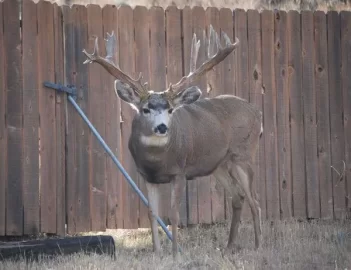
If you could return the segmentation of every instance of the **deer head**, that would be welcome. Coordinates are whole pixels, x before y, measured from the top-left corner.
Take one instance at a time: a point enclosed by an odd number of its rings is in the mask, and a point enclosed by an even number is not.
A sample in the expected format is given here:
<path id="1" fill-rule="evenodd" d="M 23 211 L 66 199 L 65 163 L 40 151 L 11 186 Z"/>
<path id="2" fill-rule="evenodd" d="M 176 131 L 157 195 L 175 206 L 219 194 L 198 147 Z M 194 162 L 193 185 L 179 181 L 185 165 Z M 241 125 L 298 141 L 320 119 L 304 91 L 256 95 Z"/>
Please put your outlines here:
<path id="1" fill-rule="evenodd" d="M 137 117 L 139 117 L 143 126 L 143 132 L 147 135 L 166 136 L 169 128 L 173 112 L 183 105 L 195 102 L 201 95 L 201 90 L 196 86 L 191 85 L 215 66 L 225 59 L 238 45 L 239 41 L 238 38 L 233 45 L 226 33 L 222 33 L 225 40 L 225 47 L 222 47 L 219 36 L 210 24 L 210 31 L 208 41 L 208 60 L 203 63 L 199 68 L 196 68 L 197 59 L 200 46 L 200 42 L 195 33 L 192 40 L 190 66 L 190 73 L 175 84 L 170 84 L 168 88 L 161 92 L 155 92 L 148 89 L 148 83 L 142 83 L 142 74 L 139 75 L 138 79 L 134 79 L 126 74 L 112 61 L 114 49 L 116 44 L 116 39 L 113 32 L 107 35 L 106 44 L 106 50 L 107 54 L 105 58 L 100 57 L 97 36 L 95 39 L 94 53 L 90 54 L 83 50 L 83 53 L 87 56 L 87 60 L 83 63 L 89 63 L 96 62 L 106 69 L 110 74 L 116 78 L 115 85 L 115 90 L 118 96 L 124 101 L 131 105 L 138 113 Z"/>

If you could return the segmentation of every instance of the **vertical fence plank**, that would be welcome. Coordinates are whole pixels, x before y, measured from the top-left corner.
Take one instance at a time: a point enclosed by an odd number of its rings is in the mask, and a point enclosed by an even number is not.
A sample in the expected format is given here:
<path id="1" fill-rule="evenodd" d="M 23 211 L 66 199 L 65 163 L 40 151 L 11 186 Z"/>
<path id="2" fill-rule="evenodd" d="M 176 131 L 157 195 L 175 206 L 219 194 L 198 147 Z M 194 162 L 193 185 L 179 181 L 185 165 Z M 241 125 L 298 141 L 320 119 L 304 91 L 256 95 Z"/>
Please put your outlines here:
<path id="1" fill-rule="evenodd" d="M 74 109 L 75 127 L 77 130 L 75 140 L 75 149 L 77 157 L 76 161 L 77 179 L 76 188 L 74 196 L 74 202 L 77 208 L 75 215 L 77 232 L 89 231 L 91 229 L 90 200 L 90 187 L 87 183 L 89 176 L 90 169 L 89 158 L 89 154 L 91 150 L 89 147 L 89 129 Z M 87 10 L 85 6 L 80 6 L 76 5 L 74 13 L 75 24 L 74 31 L 74 61 L 76 61 L 76 78 L 75 85 L 77 86 L 78 94 L 78 104 L 85 113 L 88 113 L 89 95 L 88 91 L 89 87 L 88 72 L 88 65 L 83 64 L 86 58 L 82 51 L 83 48 L 88 48 L 88 31 Z"/>
<path id="2" fill-rule="evenodd" d="M 225 217 L 225 210 L 224 189 L 222 185 L 217 181 L 215 177 L 211 176 L 211 189 L 212 211 L 212 222 L 224 221 Z M 213 70 L 207 73 L 207 82 L 210 86 L 211 91 L 210 91 L 208 96 L 213 97 L 221 93 L 222 90 L 223 66 L 221 62 L 220 64 L 214 67 Z M 211 24 L 216 32 L 220 35 L 219 14 L 219 9 L 212 7 L 206 8 L 206 17 L 207 31 L 209 34 L 209 25 Z"/>
<path id="3" fill-rule="evenodd" d="M 105 165 L 105 161 L 106 161 L 104 149 L 94 135 L 90 134 L 89 139 L 90 151 L 90 186 L 91 198 L 90 202 L 91 220 L 91 229 L 94 231 L 103 231 L 106 227 L 106 196 Z M 105 101 L 107 96 L 102 85 L 105 83 L 102 78 L 106 72 L 100 65 L 88 65 L 89 87 L 89 93 L 88 114 L 91 121 L 102 137 L 105 138 Z M 98 37 L 98 41 L 101 55 L 105 55 L 104 36 L 102 32 L 102 11 L 99 5 L 87 5 L 88 27 L 88 38 L 90 47 L 92 48 L 95 41 L 94 36 Z"/>
<path id="4" fill-rule="evenodd" d="M 40 201 L 41 205 L 40 210 L 40 220 L 41 232 L 52 233 L 56 233 L 56 157 L 56 133 L 55 110 L 55 92 L 44 87 L 42 83 L 39 83 L 39 102 L 40 124 L 39 132 L 40 140 Z M 53 14 L 53 4 L 41 1 L 37 4 L 38 24 L 38 55 L 39 77 L 39 82 L 48 81 L 55 81 L 55 76 L 54 71 L 55 67 L 54 58 L 54 43 Z"/>
<path id="5" fill-rule="evenodd" d="M 171 83 L 175 83 L 181 79 L 183 75 L 182 50 L 182 39 L 181 28 L 182 24 L 181 19 L 181 11 L 173 6 L 166 9 L 166 38 L 167 60 L 167 86 Z M 181 196 L 181 201 L 179 210 L 180 220 L 179 226 L 187 226 L 187 205 L 186 194 L 185 189 Z"/>
<path id="6" fill-rule="evenodd" d="M 191 46 L 193 31 L 193 24 L 192 22 L 193 18 L 192 14 L 192 10 L 189 6 L 185 6 L 182 11 L 182 25 L 183 47 L 183 63 L 184 69 L 183 74 L 185 75 L 189 73 L 190 67 L 190 60 Z M 198 179 L 190 181 L 187 181 L 187 189 L 188 217 L 188 224 L 198 224 L 198 206 L 197 187 L 197 183 Z M 201 43 L 200 48 L 204 45 Z"/>
<path id="7" fill-rule="evenodd" d="M 277 121 L 278 155 L 278 159 L 280 195 L 280 208 L 281 218 L 288 218 L 292 217 L 292 194 L 291 171 L 291 154 L 290 137 L 289 106 L 288 70 L 288 54 L 287 13 L 284 11 L 276 11 L 275 14 L 275 76 L 277 92 Z"/>
<path id="8" fill-rule="evenodd" d="M 58 235 L 65 235 L 66 215 L 66 200 L 65 202 L 66 194 L 65 190 L 66 178 L 66 163 L 65 165 L 66 153 L 65 148 L 66 130 L 65 126 L 66 122 L 66 115 L 65 110 L 67 103 L 67 99 L 64 93 L 60 93 L 56 90 L 56 108 L 55 106 L 56 114 L 56 146 L 57 162 L 56 166 L 57 172 L 56 181 L 56 200 L 57 212 L 56 210 L 57 218 L 56 223 Z M 54 44 L 55 54 L 54 58 L 55 64 L 55 82 L 64 83 L 64 51 L 63 26 L 62 8 L 56 4 L 54 6 Z"/>
<path id="9" fill-rule="evenodd" d="M 6 84 L 5 89 L 7 93 L 6 110 L 7 136 L 7 180 L 6 203 L 6 235 L 22 235 L 23 231 L 23 198 L 22 194 L 23 182 L 23 103 L 23 94 L 21 52 L 20 26 L 19 17 L 19 2 L 6 0 L 3 4 L 4 43 L 5 61 L 5 80 Z"/>
<path id="10" fill-rule="evenodd" d="M 288 45 L 289 49 L 288 64 L 288 85 L 290 96 L 290 114 L 291 136 L 291 147 L 292 169 L 292 180 L 293 188 L 292 186 L 293 198 L 293 213 L 295 218 L 305 218 L 307 214 L 306 209 L 305 168 L 304 141 L 303 103 L 303 93 L 301 81 L 302 73 L 301 42 L 301 27 L 300 14 L 296 11 L 288 11 Z"/>
<path id="11" fill-rule="evenodd" d="M 149 41 L 149 20 L 148 11 L 146 7 L 138 6 L 134 8 L 134 15 L 135 47 L 135 64 L 136 62 L 135 70 L 137 75 L 142 71 L 143 78 L 143 82 L 149 82 L 149 64 L 150 60 Z M 150 223 L 148 217 L 148 209 L 140 199 L 139 201 L 139 226 L 143 228 L 150 228 Z M 139 187 L 143 193 L 143 194 L 147 195 L 146 183 L 142 176 L 139 175 Z"/>
<path id="12" fill-rule="evenodd" d="M 67 226 L 67 232 L 71 234 L 76 232 L 76 220 L 75 222 L 76 208 L 75 201 L 76 197 L 77 173 L 76 169 L 77 163 L 76 151 L 75 150 L 76 144 L 75 140 L 76 134 L 75 123 L 76 125 L 76 113 L 74 107 L 67 103 L 67 120 L 66 143 L 67 150 L 66 155 L 66 165 L 67 185 L 66 204 Z M 74 60 L 75 55 L 74 52 L 74 17 L 77 7 L 73 7 L 63 6 L 64 33 L 65 49 L 64 54 L 65 66 L 64 73 L 65 84 L 74 84 L 76 81 L 76 64 Z"/>
<path id="13" fill-rule="evenodd" d="M 73 106 L 69 104 L 67 112 L 67 121 L 68 125 L 67 130 L 67 199 L 68 233 L 89 231 L 91 226 L 90 221 L 90 187 L 87 183 L 89 178 L 89 140 L 88 142 L 89 131 L 87 126 L 77 113 Z M 77 88 L 77 103 L 86 114 L 88 110 L 88 66 L 83 64 L 86 58 L 82 52 L 83 48 L 89 50 L 87 38 L 88 25 L 87 22 L 87 11 L 85 7 L 75 5 L 71 8 L 64 6 L 65 38 L 65 61 L 66 65 L 65 72 L 65 76 L 66 84 L 74 84 Z"/>
<path id="14" fill-rule="evenodd" d="M 56 220 L 57 232 L 58 235 L 65 235 L 66 215 L 66 200 L 65 202 L 66 194 L 65 190 L 66 176 L 66 169 L 65 160 L 66 156 L 65 149 L 65 128 L 66 118 L 65 109 L 67 104 L 67 100 L 64 93 L 56 92 L 56 103 L 55 107 L 56 121 L 56 146 L 57 162 L 56 167 L 57 171 L 56 193 L 56 205 L 57 209 L 56 212 L 57 216 Z M 54 58 L 55 64 L 55 82 L 64 83 L 64 61 L 63 63 L 64 55 L 63 24 L 62 9 L 56 4 L 54 4 L 54 44 L 55 54 Z"/>
<path id="15" fill-rule="evenodd" d="M 222 63 L 223 69 L 223 73 L 222 77 L 223 83 L 223 87 L 221 90 L 221 94 L 228 94 L 235 95 L 235 76 L 236 72 L 235 63 L 235 51 L 225 58 Z M 234 26 L 233 13 L 231 9 L 227 8 L 223 8 L 219 10 L 220 25 L 221 31 L 225 32 L 233 43 L 235 41 L 234 32 Z M 225 215 L 227 220 L 231 216 L 232 210 L 231 203 L 231 199 L 227 197 L 230 195 L 224 191 L 225 195 Z M 223 42 L 223 37 L 222 40 Z"/>
<path id="16" fill-rule="evenodd" d="M 262 48 L 265 52 L 262 56 L 262 79 L 264 91 L 264 126 L 265 138 L 266 167 L 267 215 L 268 219 L 279 219 L 280 215 L 279 206 L 280 201 L 279 194 L 278 164 L 277 157 L 277 143 L 276 110 L 276 91 L 274 65 L 274 15 L 272 11 L 264 11 L 261 13 L 262 27 Z"/>
<path id="17" fill-rule="evenodd" d="M 133 10 L 128 6 L 121 6 L 118 10 L 119 45 L 119 63 L 122 70 L 133 77 L 135 77 L 134 68 L 135 59 L 134 58 L 134 46 L 131 45 L 134 43 Z M 123 165 L 133 180 L 136 181 L 138 176 L 133 159 L 128 148 L 128 143 L 131 130 L 131 125 L 135 112 L 130 106 L 130 105 L 123 102 L 121 104 L 121 112 L 123 124 L 121 129 L 122 139 L 122 147 Z M 126 181 L 123 181 L 123 208 L 124 228 L 136 228 L 138 223 L 138 199 L 136 193 L 131 188 Z"/>
<path id="18" fill-rule="evenodd" d="M 210 175 L 205 177 L 201 177 L 196 180 L 197 199 L 198 223 L 211 223 L 212 219 L 211 200 L 211 179 Z M 192 10 L 192 32 L 191 37 L 194 32 L 201 44 L 199 49 L 197 63 L 198 68 L 203 62 L 207 60 L 207 49 L 205 40 L 206 36 L 204 31 L 206 30 L 206 15 L 205 10 L 201 7 L 194 7 Z M 208 97 L 209 95 L 207 91 L 206 76 L 204 76 L 197 81 L 198 86 L 202 91 L 202 98 Z M 190 47 L 184 47 L 184 52 L 189 53 L 189 58 L 184 58 L 185 67 L 187 68 L 184 73 L 187 74 L 189 73 L 190 66 Z M 191 45 L 191 39 L 190 42 Z"/>
<path id="19" fill-rule="evenodd" d="M 344 124 L 345 152 L 345 172 L 347 188 L 347 200 L 348 204 L 347 207 L 351 209 L 351 90 L 350 92 L 351 86 L 351 26 L 351 12 L 343 11 L 342 10 L 341 15 L 341 30 L 342 70 L 342 82 L 343 94 Z"/>
<path id="20" fill-rule="evenodd" d="M 39 216 L 40 212 L 39 195 L 39 124 L 38 83 L 38 62 L 37 64 L 38 54 L 37 27 L 37 5 L 31 1 L 25 0 L 23 3 L 23 18 L 22 40 L 23 48 L 23 56 L 22 63 L 24 72 L 23 77 L 23 135 L 24 153 L 23 192 L 24 222 L 24 234 L 37 234 L 39 231 Z"/>
<path id="21" fill-rule="evenodd" d="M 67 149 L 66 156 L 66 165 L 67 185 L 66 204 L 67 228 L 67 232 L 70 234 L 76 232 L 75 219 L 76 208 L 74 204 L 77 176 L 76 168 L 75 137 L 76 132 L 75 127 L 75 113 L 73 106 L 67 103 L 67 116 L 66 145 Z M 76 66 L 74 60 L 74 15 L 76 7 L 72 8 L 66 6 L 62 6 L 64 25 L 64 40 L 65 44 L 64 59 L 65 62 L 64 73 L 65 84 L 73 84 L 76 80 Z"/>
<path id="22" fill-rule="evenodd" d="M 234 13 L 235 25 L 235 36 L 239 38 L 240 44 L 237 48 L 235 52 L 236 56 L 236 77 L 235 81 L 236 85 L 236 95 L 240 97 L 249 101 L 249 92 L 248 69 L 248 31 L 247 18 L 247 14 L 244 10 L 240 9 L 236 9 Z"/>
<path id="23" fill-rule="evenodd" d="M 105 123 L 106 121 L 105 130 L 105 138 L 106 142 L 119 160 L 121 161 L 121 146 L 120 119 L 120 100 L 116 95 L 114 89 L 114 84 L 115 78 L 105 71 L 101 75 L 104 82 L 103 85 L 103 91 L 105 91 L 105 99 L 106 105 L 105 110 Z M 111 229 L 118 228 L 123 228 L 123 217 L 122 213 L 123 209 L 122 194 L 122 190 L 121 186 L 123 181 L 125 180 L 112 160 L 110 156 L 106 156 L 106 175 L 107 195 L 107 227 Z M 118 39 L 117 13 L 118 11 L 116 7 L 111 5 L 105 5 L 102 11 L 103 23 L 103 37 L 106 37 L 107 33 L 111 34 L 112 30 Z M 114 51 L 114 58 L 112 59 L 117 65 L 118 61 L 118 47 L 116 47 Z"/>
<path id="24" fill-rule="evenodd" d="M 331 165 L 336 169 L 332 171 L 333 199 L 334 197 L 334 217 L 338 219 L 343 217 L 346 213 L 345 205 L 346 199 L 346 188 L 344 179 L 340 177 L 339 173 L 341 174 L 344 169 L 345 151 L 343 123 L 343 95 L 341 81 L 341 45 L 340 34 L 341 32 L 340 17 L 337 11 L 329 11 L 327 15 L 328 21 L 328 44 L 329 84 L 330 128 L 331 133 L 330 137 L 331 141 Z M 323 152 L 320 148 L 318 152 Z M 338 174 L 335 170 L 339 172 Z"/>
<path id="25" fill-rule="evenodd" d="M 248 36 L 247 13 L 242 9 L 236 9 L 234 12 L 234 16 L 235 24 L 234 22 L 235 31 L 235 35 L 239 40 L 239 45 L 236 49 L 235 54 L 236 73 L 235 74 L 235 83 L 236 95 L 248 101 L 250 97 L 249 88 L 248 63 Z M 249 220 L 251 217 L 251 213 L 249 205 L 246 199 L 243 206 L 242 216 L 241 214 L 243 220 Z"/>
<path id="26" fill-rule="evenodd" d="M 305 153 L 307 192 L 307 211 L 309 218 L 318 218 L 320 214 L 319 188 L 318 175 L 317 146 L 316 110 L 316 97 L 314 79 L 314 67 L 315 63 L 314 56 L 314 50 L 313 17 L 313 13 L 310 11 L 304 11 L 301 13 L 302 35 L 302 66 L 303 64 L 302 80 L 304 107 Z"/>
<path id="27" fill-rule="evenodd" d="M 327 31 L 326 16 L 324 12 L 320 11 L 316 11 L 314 14 L 314 36 L 315 58 L 315 81 L 317 117 L 317 141 L 318 161 L 318 165 L 320 192 L 321 218 L 333 218 L 333 213 L 332 182 L 330 165 L 330 133 L 329 110 L 328 78 L 328 69 Z"/>
<path id="28" fill-rule="evenodd" d="M 5 235 L 6 215 L 6 186 L 7 170 L 6 166 L 7 150 L 7 132 L 5 124 L 6 102 L 5 77 L 5 55 L 4 48 L 3 17 L 4 19 L 3 8 L 4 4 L 0 2 L 0 149 L 2 149 L 0 152 L 0 234 L 1 236 Z"/>
<path id="29" fill-rule="evenodd" d="M 237 50 L 226 57 L 221 64 L 223 68 L 223 74 L 222 79 L 223 83 L 223 87 L 221 90 L 221 94 L 226 94 L 235 95 L 235 82 L 236 84 L 235 75 L 237 71 L 235 64 L 235 54 L 238 54 Z M 231 9 L 227 8 L 223 8 L 219 10 L 219 22 L 221 33 L 225 32 L 228 36 L 230 38 L 231 42 L 235 42 L 233 13 Z M 221 36 L 222 43 L 223 45 L 223 39 Z M 248 89 L 247 87 L 247 92 L 249 92 Z"/>
<path id="30" fill-rule="evenodd" d="M 159 7 L 153 7 L 149 10 L 150 38 L 150 57 L 151 61 L 150 68 L 150 89 L 153 89 L 155 91 L 161 91 L 165 89 L 166 85 L 166 59 L 165 36 L 165 21 L 164 10 Z M 170 207 L 170 184 L 163 184 L 159 186 L 160 191 L 159 214 L 162 219 L 168 224 L 169 211 Z"/>
<path id="31" fill-rule="evenodd" d="M 262 62 L 261 39 L 261 24 L 260 15 L 257 10 L 247 10 L 248 24 L 248 60 L 249 62 L 248 67 L 250 102 L 254 104 L 263 113 L 262 76 Z M 256 193 L 258 197 L 261 209 L 261 215 L 263 220 L 266 219 L 266 200 L 265 167 L 264 140 L 265 132 L 264 130 L 260 139 L 259 146 L 255 159 L 256 166 L 255 167 L 254 177 Z"/>

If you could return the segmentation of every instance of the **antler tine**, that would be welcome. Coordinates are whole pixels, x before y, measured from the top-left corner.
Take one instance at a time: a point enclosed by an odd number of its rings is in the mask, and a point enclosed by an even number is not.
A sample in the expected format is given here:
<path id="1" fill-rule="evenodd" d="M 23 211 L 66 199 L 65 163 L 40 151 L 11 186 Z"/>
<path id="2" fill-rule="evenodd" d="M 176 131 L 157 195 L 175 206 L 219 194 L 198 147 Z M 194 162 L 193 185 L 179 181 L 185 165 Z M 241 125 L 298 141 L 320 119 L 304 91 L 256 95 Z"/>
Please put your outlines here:
<path id="1" fill-rule="evenodd" d="M 197 40 L 196 34 L 194 33 L 192 41 L 191 51 L 190 68 L 190 72 L 194 72 L 196 69 L 196 64 L 198 56 L 198 54 L 200 46 L 200 40 Z"/>
<path id="2" fill-rule="evenodd" d="M 87 56 L 87 58 L 83 63 L 83 64 L 92 63 L 94 60 L 95 62 L 96 57 L 99 56 L 98 38 L 97 36 L 96 36 L 92 36 L 95 37 L 94 45 L 94 49 L 92 54 L 88 54 L 85 49 L 83 49 L 83 53 Z"/>
<path id="3" fill-rule="evenodd" d="M 217 34 L 214 30 L 213 26 L 211 24 L 210 26 L 210 31 L 208 41 L 208 52 L 207 54 L 209 59 L 213 57 L 218 51 Z"/>
<path id="4" fill-rule="evenodd" d="M 96 62 L 101 65 L 106 70 L 114 77 L 122 82 L 127 84 L 140 96 L 144 96 L 147 91 L 141 81 L 142 79 L 141 73 L 137 80 L 135 80 L 123 72 L 113 61 L 113 53 L 115 48 L 116 42 L 116 38 L 113 31 L 111 34 L 107 33 L 107 37 L 105 41 L 106 50 L 107 54 L 105 58 L 101 57 L 99 53 L 98 38 L 99 37 L 95 37 L 95 44 L 93 53 L 89 54 L 84 48 L 83 53 L 87 56 L 87 60 L 83 64 Z"/>
<path id="5" fill-rule="evenodd" d="M 225 59 L 239 44 L 239 39 L 235 37 L 235 42 L 231 43 L 230 39 L 225 32 L 222 33 L 225 41 L 225 46 L 223 47 L 220 42 L 220 39 L 218 34 L 214 29 L 211 24 L 209 33 L 208 42 L 205 38 L 205 44 L 208 43 L 207 52 L 209 59 L 203 63 L 200 67 L 196 69 L 196 62 L 199 49 L 200 45 L 200 41 L 196 41 L 196 35 L 194 35 L 192 42 L 191 52 L 190 69 L 190 73 L 182 78 L 179 82 L 170 86 L 166 91 L 174 95 L 179 91 L 183 89 L 200 78 L 202 76 Z"/>
<path id="6" fill-rule="evenodd" d="M 112 31 L 111 36 L 108 32 L 107 34 L 107 38 L 105 40 L 106 55 L 105 59 L 116 65 L 116 67 L 120 67 L 119 66 L 118 64 L 113 62 L 114 56 L 114 49 L 116 45 L 116 38 L 114 34 L 114 31 Z"/>

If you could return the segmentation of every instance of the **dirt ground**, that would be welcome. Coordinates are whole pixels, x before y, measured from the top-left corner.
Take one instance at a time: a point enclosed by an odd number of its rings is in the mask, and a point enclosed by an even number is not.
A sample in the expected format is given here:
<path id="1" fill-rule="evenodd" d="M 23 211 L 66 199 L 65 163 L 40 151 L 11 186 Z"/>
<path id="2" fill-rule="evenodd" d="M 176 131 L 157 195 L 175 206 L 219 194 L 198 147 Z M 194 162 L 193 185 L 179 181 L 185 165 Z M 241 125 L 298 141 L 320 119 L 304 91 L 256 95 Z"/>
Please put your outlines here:
<path id="1" fill-rule="evenodd" d="M 223 257 L 221 251 L 225 247 L 228 235 L 229 228 L 228 224 L 220 224 L 209 226 L 196 226 L 192 228 L 180 229 L 180 243 L 183 249 L 183 253 L 178 263 L 173 262 L 171 252 L 171 244 L 160 229 L 162 237 L 162 257 L 156 257 L 152 251 L 151 234 L 149 230 L 110 230 L 104 234 L 111 234 L 116 239 L 116 257 L 115 261 L 110 256 L 76 254 L 71 256 L 61 256 L 52 260 L 42 259 L 38 262 L 27 263 L 23 261 L 15 262 L 0 262 L 0 269 L 21 269 L 25 270 L 44 269 L 135 269 L 227 269 L 297 269 L 301 270 L 308 269 L 351 269 L 351 220 L 338 222 L 325 221 L 313 222 L 303 222 L 293 221 L 287 222 L 263 223 L 263 246 L 258 250 L 254 250 L 254 239 L 252 223 L 241 223 L 238 241 L 240 248 L 239 252 L 229 257 Z"/>

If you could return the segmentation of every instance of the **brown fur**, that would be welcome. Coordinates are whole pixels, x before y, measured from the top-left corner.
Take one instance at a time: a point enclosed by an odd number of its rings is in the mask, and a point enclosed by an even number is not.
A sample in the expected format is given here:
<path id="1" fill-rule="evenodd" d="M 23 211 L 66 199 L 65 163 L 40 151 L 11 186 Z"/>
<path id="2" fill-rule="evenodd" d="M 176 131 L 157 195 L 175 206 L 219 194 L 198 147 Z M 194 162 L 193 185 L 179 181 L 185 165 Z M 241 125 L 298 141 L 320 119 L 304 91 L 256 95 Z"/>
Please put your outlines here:
<path id="1" fill-rule="evenodd" d="M 139 112 L 133 119 L 131 135 L 129 141 L 129 148 L 139 172 L 146 181 L 149 203 L 149 215 L 152 231 L 153 245 L 156 252 L 160 251 L 156 217 L 158 213 L 159 183 L 171 183 L 171 208 L 170 215 L 173 239 L 172 248 L 174 257 L 178 257 L 177 226 L 179 222 L 179 207 L 181 195 L 185 191 L 186 181 L 201 176 L 212 174 L 221 182 L 232 199 L 233 216 L 228 243 L 228 250 L 232 249 L 238 229 L 243 201 L 246 195 L 253 215 L 256 247 L 260 245 L 261 229 L 260 207 L 253 195 L 252 186 L 254 172 L 253 167 L 254 159 L 261 131 L 262 119 L 261 113 L 246 101 L 234 96 L 224 95 L 209 99 L 199 99 L 202 90 L 195 86 L 187 88 L 227 57 L 239 45 L 237 37 L 235 43 L 231 43 L 229 38 L 224 32 L 225 46 L 221 46 L 219 36 L 210 24 L 208 48 L 211 58 L 196 69 L 196 64 L 200 43 L 194 34 L 192 42 L 190 73 L 182 78 L 178 83 L 170 85 L 166 91 L 159 93 L 149 92 L 140 79 L 135 80 L 123 72 L 111 60 L 116 40 L 113 33 L 107 35 L 106 48 L 108 55 L 104 58 L 99 55 L 98 42 L 96 37 L 94 51 L 91 55 L 84 50 L 83 52 L 87 57 L 86 63 L 96 62 L 103 66 L 110 74 L 116 78 L 115 89 L 118 96 Z"/>
<path id="2" fill-rule="evenodd" d="M 233 216 L 228 245 L 228 249 L 232 249 L 237 234 L 241 211 L 244 198 L 247 197 L 252 211 L 254 222 L 256 247 L 259 246 L 261 231 L 260 225 L 261 221 L 259 204 L 254 198 L 252 189 L 254 157 L 257 149 L 261 130 L 262 117 L 261 112 L 248 102 L 233 96 L 223 95 L 209 99 L 201 99 L 191 104 L 182 106 L 174 112 L 169 129 L 169 143 L 162 147 L 151 147 L 141 144 L 139 139 L 143 132 L 142 118 L 137 115 L 133 120 L 131 136 L 129 142 L 129 147 L 138 169 L 141 174 L 153 189 L 153 195 L 158 183 L 173 183 L 172 188 L 178 188 L 178 192 L 174 194 L 174 200 L 179 200 L 181 194 L 184 190 L 184 179 L 193 179 L 197 177 L 212 174 L 220 181 L 232 198 Z M 177 201 L 175 201 L 172 208 L 176 208 L 171 213 L 172 228 L 179 222 L 179 216 L 173 212 L 178 210 Z M 153 235 L 155 251 L 159 250 L 158 236 Z M 151 209 L 150 217 L 151 223 L 155 223 L 152 216 L 158 213 Z M 149 196 L 151 207 L 159 203 Z M 176 185 L 177 181 L 182 185 L 181 189 Z M 172 250 L 176 253 L 176 247 Z"/>

